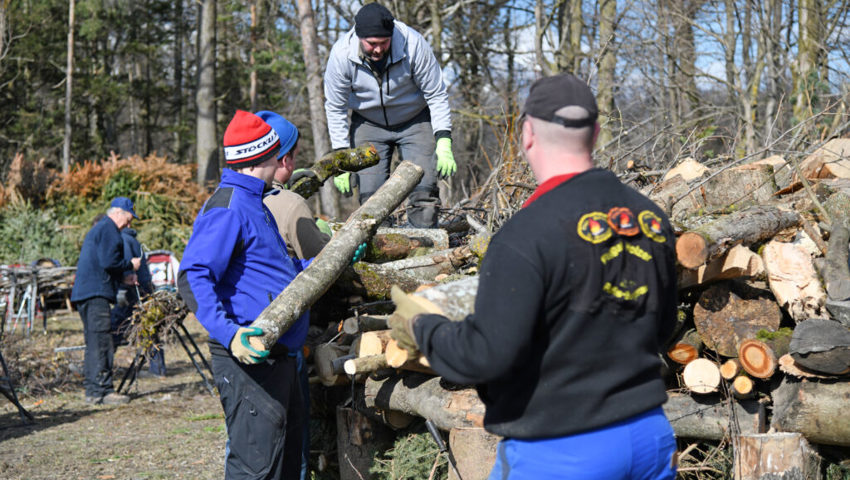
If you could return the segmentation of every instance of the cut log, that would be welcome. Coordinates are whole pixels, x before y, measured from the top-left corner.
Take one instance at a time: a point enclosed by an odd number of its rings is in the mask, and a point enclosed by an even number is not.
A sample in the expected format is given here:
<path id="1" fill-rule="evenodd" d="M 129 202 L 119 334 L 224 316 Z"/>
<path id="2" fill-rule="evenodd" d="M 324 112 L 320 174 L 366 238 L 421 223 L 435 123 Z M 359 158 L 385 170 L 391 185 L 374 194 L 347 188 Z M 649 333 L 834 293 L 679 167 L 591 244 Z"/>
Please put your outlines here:
<path id="1" fill-rule="evenodd" d="M 760 330 L 775 331 L 779 328 L 782 316 L 776 303 L 767 298 L 743 299 L 731 291 L 729 285 L 719 284 L 708 289 L 703 293 L 694 308 L 694 324 L 706 346 L 724 357 L 738 357 L 737 347 L 741 340 L 756 337 Z"/>
<path id="2" fill-rule="evenodd" d="M 695 329 L 690 329 L 683 332 L 680 337 L 673 341 L 667 353 L 668 357 L 675 362 L 682 365 L 686 365 L 699 357 L 703 347 L 703 343 L 698 333 Z"/>
<path id="3" fill-rule="evenodd" d="M 449 468 L 448 480 L 487 480 L 495 462 L 498 448 L 498 443 L 502 437 L 489 433 L 482 428 L 452 428 L 449 433 L 449 446 L 457 464 L 457 468 L 461 478 L 459 479 L 452 468 Z"/>
<path id="4" fill-rule="evenodd" d="M 417 417 L 394 410 L 384 409 L 373 406 L 367 406 L 364 392 L 365 390 L 364 383 L 368 375 L 365 375 L 362 381 L 354 383 L 351 387 L 352 403 L 353 408 L 373 420 L 384 424 L 395 430 L 406 428 L 417 419 Z"/>
<path id="5" fill-rule="evenodd" d="M 381 227 L 370 242 L 365 256 L 365 260 L 372 263 L 382 263 L 419 255 L 432 250 L 444 250 L 449 248 L 449 240 L 448 233 L 442 229 L 435 229 L 393 228 Z"/>
<path id="6" fill-rule="evenodd" d="M 709 174 L 709 169 L 691 157 L 687 157 L 679 162 L 677 165 L 664 174 L 661 180 L 665 181 L 670 179 L 677 175 L 681 176 L 686 181 L 690 181 L 699 179 Z"/>
<path id="7" fill-rule="evenodd" d="M 767 434 L 759 434 L 739 435 L 735 443 L 736 447 L 734 454 L 734 470 L 735 480 L 817 480 L 821 479 L 820 470 L 820 458 L 804 437 L 798 433 L 771 433 Z"/>
<path id="8" fill-rule="evenodd" d="M 676 242 L 677 257 L 680 263 L 687 268 L 694 269 L 719 256 L 734 245 L 741 244 L 748 246 L 771 238 L 782 230 L 799 224 L 799 215 L 795 212 L 782 210 L 776 207 L 768 206 L 754 206 L 720 218 L 695 230 L 684 233 Z"/>
<path id="9" fill-rule="evenodd" d="M 384 330 L 388 329 L 387 320 L 389 316 L 387 315 L 359 315 L 354 317 L 350 317 L 344 320 L 342 328 L 343 332 L 350 335 L 355 335 L 360 333 L 378 330 Z"/>
<path id="10" fill-rule="evenodd" d="M 731 390 L 736 399 L 746 399 L 753 398 L 756 393 L 754 381 L 746 375 L 739 375 L 731 383 Z"/>
<path id="11" fill-rule="evenodd" d="M 454 321 L 459 321 L 464 319 L 468 315 L 474 313 L 474 304 L 478 286 L 478 276 L 472 276 L 467 278 L 441 284 L 423 291 L 413 294 L 427 300 L 440 309 L 447 318 Z"/>
<path id="12" fill-rule="evenodd" d="M 778 361 L 780 370 L 787 375 L 802 379 L 836 379 L 835 375 L 824 374 L 806 368 L 796 362 L 790 354 L 786 354 L 781 356 Z"/>
<path id="13" fill-rule="evenodd" d="M 800 164 L 800 170 L 807 179 L 842 178 L 850 178 L 850 143 L 850 139 L 833 139 L 828 142 L 810 155 Z"/>
<path id="14" fill-rule="evenodd" d="M 850 372 L 850 330 L 838 322 L 830 320 L 816 319 L 809 319 L 798 324 L 792 335 L 789 350 L 796 363 L 809 370 L 832 375 L 840 375 Z"/>
<path id="15" fill-rule="evenodd" d="M 850 229 L 843 223 L 843 219 L 834 219 L 830 233 L 829 246 L 825 259 L 825 263 L 821 272 L 828 296 L 833 300 L 842 301 L 850 299 L 850 267 L 848 267 L 848 244 L 850 244 Z"/>
<path id="16" fill-rule="evenodd" d="M 765 274 L 764 262 L 760 256 L 743 245 L 736 245 L 723 255 L 695 269 L 680 269 L 678 281 L 678 288 L 685 288 L 715 281 L 739 278 L 758 277 Z"/>
<path id="17" fill-rule="evenodd" d="M 668 400 L 662 407 L 673 428 L 677 438 L 719 441 L 727 438 L 732 432 L 739 431 L 743 433 L 760 433 L 765 431 L 765 420 L 766 416 L 764 406 L 755 400 L 732 401 L 720 399 L 716 396 L 696 397 L 680 393 L 668 393 Z"/>
<path id="18" fill-rule="evenodd" d="M 850 398 L 850 382 L 817 382 L 792 379 L 785 377 L 779 387 L 772 392 L 773 404 L 773 413 L 771 427 L 777 431 L 802 433 L 811 443 L 833 445 L 850 446 L 850 418 L 845 413 L 848 398 Z"/>
<path id="19" fill-rule="evenodd" d="M 331 386 L 348 382 L 345 376 L 334 372 L 333 362 L 344 355 L 348 354 L 348 348 L 342 347 L 332 343 L 318 344 L 313 351 L 313 360 L 317 376 L 323 385 L 327 386 Z"/>
<path id="20" fill-rule="evenodd" d="M 407 351 L 398 346 L 396 340 L 391 340 L 387 345 L 385 353 L 387 364 L 391 367 L 403 370 L 407 370 L 436 375 L 436 373 L 430 368 L 430 364 L 426 358 L 420 354 L 411 356 Z"/>
<path id="21" fill-rule="evenodd" d="M 704 358 L 698 358 L 688 363 L 685 367 L 682 375 L 685 386 L 692 392 L 698 394 L 704 394 L 716 392 L 719 388 L 721 379 L 719 369 L 716 363 Z"/>
<path id="22" fill-rule="evenodd" d="M 460 390 L 447 390 L 440 385 L 441 378 L 414 373 L 381 379 L 368 378 L 364 385 L 365 402 L 367 406 L 394 410 L 432 420 L 442 430 L 461 427 L 482 427 L 485 409 L 475 390 L 469 388 Z"/>
<path id="23" fill-rule="evenodd" d="M 672 218 L 678 218 L 683 214 L 696 211 L 705 207 L 705 199 L 700 190 L 691 191 L 689 183 L 685 179 L 677 175 L 653 186 L 651 190 L 644 193 Z"/>
<path id="24" fill-rule="evenodd" d="M 773 166 L 755 163 L 751 163 L 724 169 L 707 181 L 704 186 L 707 206 L 715 209 L 732 207 L 737 208 L 744 206 L 766 204 L 771 201 L 778 188 L 774 180 L 774 171 Z"/>
<path id="25" fill-rule="evenodd" d="M 779 190 L 786 187 L 792 182 L 793 168 L 781 155 L 774 155 L 751 163 L 753 165 L 770 165 L 773 170 L 773 180 Z"/>
<path id="26" fill-rule="evenodd" d="M 377 164 L 380 159 L 376 149 L 371 143 L 354 148 L 336 150 L 326 154 L 308 168 L 317 176 L 313 177 L 303 177 L 289 187 L 290 191 L 298 194 L 307 199 L 314 194 L 328 178 L 343 171 L 358 171 Z"/>
<path id="27" fill-rule="evenodd" d="M 388 342 L 391 341 L 391 330 L 375 330 L 377 331 L 364 332 L 360 337 L 360 341 L 356 351 L 358 357 L 364 357 L 384 354 Z"/>
<path id="28" fill-rule="evenodd" d="M 362 373 L 369 373 L 388 368 L 388 366 L 385 355 L 381 354 L 365 356 L 350 359 L 345 361 L 343 368 L 345 373 L 349 375 L 354 375 Z"/>
<path id="29" fill-rule="evenodd" d="M 346 223 L 334 236 L 314 261 L 292 281 L 254 321 L 250 326 L 260 328 L 264 333 L 259 338 L 266 349 L 270 349 L 277 341 L 313 303 L 321 297 L 349 264 L 354 253 L 360 244 L 367 240 L 381 222 L 405 199 L 422 177 L 423 169 L 409 161 L 402 161 L 384 185 L 359 208 L 354 212 Z"/>
<path id="30" fill-rule="evenodd" d="M 723 362 L 719 368 L 719 370 L 722 378 L 730 381 L 734 379 L 738 376 L 741 371 L 741 365 L 738 359 L 733 358 Z"/>
<path id="31" fill-rule="evenodd" d="M 792 333 L 790 329 L 784 328 L 774 332 L 759 332 L 758 338 L 746 339 L 740 342 L 738 349 L 738 358 L 743 369 L 752 376 L 762 379 L 770 378 L 774 373 L 778 365 L 778 358 L 788 352 Z"/>
<path id="32" fill-rule="evenodd" d="M 780 306 L 784 308 L 795 321 L 799 322 L 808 318 L 824 317 L 825 313 L 822 308 L 826 300 L 826 295 L 814 267 L 811 256 L 801 246 L 789 243 L 784 243 L 773 240 L 764 246 L 762 255 L 765 262 L 770 288 Z"/>

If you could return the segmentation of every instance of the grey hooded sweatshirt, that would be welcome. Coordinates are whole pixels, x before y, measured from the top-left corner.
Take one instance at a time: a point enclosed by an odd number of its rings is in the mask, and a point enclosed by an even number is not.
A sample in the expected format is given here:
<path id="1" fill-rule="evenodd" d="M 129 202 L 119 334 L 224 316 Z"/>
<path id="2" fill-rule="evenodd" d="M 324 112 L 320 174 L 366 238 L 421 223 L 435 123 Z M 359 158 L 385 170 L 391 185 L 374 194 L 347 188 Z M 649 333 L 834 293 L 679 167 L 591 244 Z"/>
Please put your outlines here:
<path id="1" fill-rule="evenodd" d="M 441 69 L 430 46 L 421 34 L 403 23 L 395 20 L 391 46 L 384 71 L 377 75 L 372 70 L 367 59 L 361 55 L 358 38 L 353 28 L 336 42 L 332 48 L 324 76 L 325 106 L 332 149 L 350 147 L 348 109 L 353 110 L 374 124 L 388 128 L 398 126 L 412 119 L 426 107 L 430 109 L 433 132 L 451 133 L 450 109 Z"/>

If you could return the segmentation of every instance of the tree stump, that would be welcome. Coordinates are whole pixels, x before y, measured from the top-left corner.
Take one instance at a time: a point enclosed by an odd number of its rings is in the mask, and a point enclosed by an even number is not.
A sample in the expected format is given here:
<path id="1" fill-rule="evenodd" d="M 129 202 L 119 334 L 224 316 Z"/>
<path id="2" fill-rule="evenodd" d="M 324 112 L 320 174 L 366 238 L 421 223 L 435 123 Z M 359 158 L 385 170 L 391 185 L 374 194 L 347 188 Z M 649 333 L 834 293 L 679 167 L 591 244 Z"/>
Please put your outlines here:
<path id="1" fill-rule="evenodd" d="M 820 480 L 820 458 L 804 437 L 798 433 L 770 433 L 768 434 L 744 434 L 737 437 L 734 459 L 735 480 Z"/>

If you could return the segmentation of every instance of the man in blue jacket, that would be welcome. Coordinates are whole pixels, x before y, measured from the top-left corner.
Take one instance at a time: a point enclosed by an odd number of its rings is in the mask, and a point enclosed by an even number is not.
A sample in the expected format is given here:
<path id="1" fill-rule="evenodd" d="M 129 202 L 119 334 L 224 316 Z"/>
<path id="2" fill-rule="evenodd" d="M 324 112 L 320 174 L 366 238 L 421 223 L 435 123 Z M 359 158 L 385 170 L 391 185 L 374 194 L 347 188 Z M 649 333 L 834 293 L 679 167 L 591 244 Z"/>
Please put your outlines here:
<path id="1" fill-rule="evenodd" d="M 129 397 L 114 392 L 112 379 L 113 353 L 109 304 L 116 302 L 116 287 L 122 282 L 131 284 L 137 280 L 133 272 L 139 269 L 141 260 L 137 257 L 125 257 L 120 230 L 128 227 L 136 216 L 133 203 L 128 197 L 116 197 L 111 203 L 106 215 L 98 221 L 86 235 L 82 247 L 71 297 L 83 321 L 86 346 L 84 365 L 86 402 L 94 404 L 119 404 L 129 402 Z"/>
<path id="2" fill-rule="evenodd" d="M 226 450 L 225 478 L 230 479 L 294 479 L 299 477 L 302 446 L 302 427 L 304 407 L 296 371 L 296 352 L 302 348 L 308 329 L 308 317 L 303 314 L 270 350 L 266 350 L 256 337 L 264 332 L 250 325 L 309 262 L 290 258 L 271 212 L 263 203 L 263 197 L 270 189 L 278 163 L 280 140 L 278 134 L 260 118 L 249 112 L 237 111 L 223 137 L 225 157 L 229 169 L 224 170 L 218 187 L 199 212 L 182 260 L 178 277 L 178 292 L 210 335 L 209 345 L 213 370 L 225 416 L 228 438 Z"/>
<path id="3" fill-rule="evenodd" d="M 354 28 L 337 41 L 332 48 L 324 76 L 327 120 L 332 148 L 336 149 L 352 147 L 371 142 L 377 149 L 380 159 L 379 164 L 358 172 L 361 204 L 388 179 L 393 151 L 398 148 L 401 158 L 415 163 L 423 168 L 425 174 L 408 198 L 407 219 L 415 227 L 436 227 L 439 202 L 437 184 L 438 175 L 448 177 L 454 174 L 457 167 L 452 153 L 450 108 L 440 66 L 430 46 L 421 34 L 393 17 L 385 7 L 376 3 L 368 3 L 356 13 Z M 334 184 L 343 194 L 350 191 L 350 173 L 335 177 Z M 348 118 L 349 108 L 352 112 L 350 125 Z"/>

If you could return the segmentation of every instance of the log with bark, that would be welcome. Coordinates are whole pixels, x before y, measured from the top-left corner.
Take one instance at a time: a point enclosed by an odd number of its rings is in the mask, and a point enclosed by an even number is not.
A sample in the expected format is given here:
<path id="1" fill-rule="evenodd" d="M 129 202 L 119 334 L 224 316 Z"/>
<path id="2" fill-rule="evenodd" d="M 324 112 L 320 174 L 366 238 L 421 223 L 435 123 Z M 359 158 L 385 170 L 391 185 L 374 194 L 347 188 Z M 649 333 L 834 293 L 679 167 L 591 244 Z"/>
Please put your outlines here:
<path id="1" fill-rule="evenodd" d="M 414 373 L 395 376 L 383 379 L 367 378 L 364 393 L 367 406 L 399 411 L 432 420 L 441 430 L 463 427 L 482 427 L 485 408 L 474 389 L 469 388 L 458 390 L 448 390 L 441 385 L 441 378 Z"/>
<path id="2" fill-rule="evenodd" d="M 747 246 L 772 238 L 782 230 L 799 225 L 799 216 L 796 212 L 783 210 L 774 206 L 761 205 L 748 208 L 722 217 L 697 229 L 686 232 L 680 236 L 676 243 L 677 258 L 681 264 L 687 268 L 694 269 L 715 258 L 735 245 L 740 244 Z"/>
<path id="3" fill-rule="evenodd" d="M 677 286 L 681 289 L 716 281 L 740 278 L 748 278 L 759 277 L 765 274 L 764 262 L 760 256 L 743 245 L 736 245 L 719 257 L 695 269 L 680 269 Z"/>
<path id="4" fill-rule="evenodd" d="M 771 427 L 777 431 L 801 433 L 811 442 L 820 444 L 850 446 L 850 417 L 844 414 L 844 410 L 850 397 L 850 383 L 840 382 L 798 380 L 785 377 L 779 387 L 772 392 L 773 404 L 773 412 Z"/>
<path id="5" fill-rule="evenodd" d="M 848 267 L 848 244 L 850 244 L 850 231 L 842 218 L 839 222 L 833 221 L 829 242 L 829 246 L 821 272 L 828 297 L 833 300 L 842 301 L 850 299 L 850 267 Z"/>
<path id="6" fill-rule="evenodd" d="M 721 399 L 717 396 L 706 396 L 694 397 L 687 394 L 677 393 L 668 393 L 668 400 L 662 407 L 678 438 L 683 438 L 718 441 L 726 438 L 734 432 L 747 433 L 762 433 L 767 430 L 765 426 L 766 416 L 764 406 L 755 400 L 735 401 L 731 399 Z"/>
<path id="7" fill-rule="evenodd" d="M 371 300 L 381 300 L 389 298 L 390 287 L 395 284 L 407 292 L 412 292 L 424 284 L 432 283 L 438 275 L 457 273 L 459 268 L 470 262 L 475 257 L 467 246 L 462 247 L 434 252 L 427 255 L 403 259 L 391 262 L 378 264 L 363 262 L 359 262 L 354 265 L 353 271 L 347 271 L 340 279 L 337 285 L 345 291 L 358 293 Z"/>
<path id="8" fill-rule="evenodd" d="M 791 337 L 789 352 L 796 363 L 809 370 L 830 375 L 840 375 L 850 372 L 850 330 L 840 323 L 832 320 L 816 319 L 809 319 L 798 324 Z"/>
<path id="9" fill-rule="evenodd" d="M 322 185 L 327 179 L 344 171 L 358 171 L 376 165 L 380 159 L 376 149 L 372 143 L 353 148 L 335 150 L 324 155 L 308 168 L 316 176 L 305 176 L 296 181 L 289 187 L 290 191 L 299 194 L 304 198 L 308 198 L 317 192 Z"/>
<path id="10" fill-rule="evenodd" d="M 770 287 L 777 301 L 788 313 L 797 322 L 814 317 L 823 317 L 827 314 L 822 310 L 826 300 L 826 294 L 815 270 L 812 258 L 805 248 L 799 245 L 772 240 L 764 246 L 762 254 L 764 260 Z"/>
<path id="11" fill-rule="evenodd" d="M 334 368 L 334 361 L 348 354 L 348 348 L 331 343 L 327 344 L 321 344 L 316 346 L 313 351 L 313 361 L 316 371 L 317 376 L 322 384 L 326 386 L 332 386 L 342 384 L 347 381 L 346 376 Z"/>
<path id="12" fill-rule="evenodd" d="M 748 434 L 740 435 L 736 437 L 733 467 L 736 480 L 820 480 L 820 457 L 805 438 L 798 433 L 768 433 L 766 434 Z"/>
<path id="13" fill-rule="evenodd" d="M 371 263 L 383 263 L 420 255 L 435 250 L 444 250 L 449 248 L 449 241 L 448 234 L 444 229 L 404 228 L 395 228 L 381 227 L 369 243 L 364 260 Z"/>
<path id="14" fill-rule="evenodd" d="M 358 315 L 356 316 L 347 318 L 343 321 L 342 328 L 343 332 L 350 335 L 354 335 L 361 333 L 378 330 L 385 330 L 389 328 L 387 324 L 388 315 Z"/>
<path id="15" fill-rule="evenodd" d="M 744 299 L 732 291 L 729 284 L 719 284 L 704 291 L 694 309 L 694 325 L 705 345 L 724 357 L 738 357 L 737 347 L 742 340 L 756 337 L 760 330 L 775 331 L 779 328 L 782 317 L 778 305 L 757 290 L 750 292 L 739 291 L 742 295 L 746 293 L 754 298 Z"/>
<path id="16" fill-rule="evenodd" d="M 412 162 L 404 161 L 396 169 L 387 181 L 359 208 L 354 212 L 344 226 L 334 236 L 312 263 L 294 279 L 254 321 L 250 326 L 262 329 L 263 333 L 259 338 L 266 349 L 270 349 L 277 341 L 313 303 L 321 297 L 349 264 L 357 247 L 370 237 L 380 223 L 402 202 L 418 183 L 423 174 L 423 170 Z"/>

